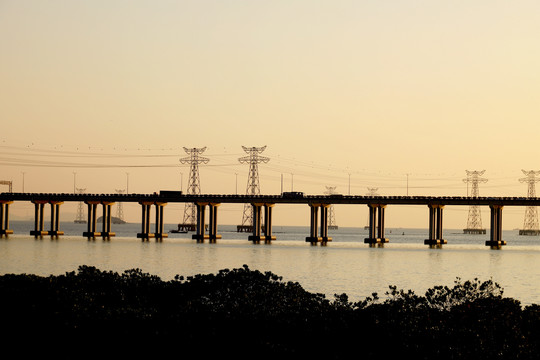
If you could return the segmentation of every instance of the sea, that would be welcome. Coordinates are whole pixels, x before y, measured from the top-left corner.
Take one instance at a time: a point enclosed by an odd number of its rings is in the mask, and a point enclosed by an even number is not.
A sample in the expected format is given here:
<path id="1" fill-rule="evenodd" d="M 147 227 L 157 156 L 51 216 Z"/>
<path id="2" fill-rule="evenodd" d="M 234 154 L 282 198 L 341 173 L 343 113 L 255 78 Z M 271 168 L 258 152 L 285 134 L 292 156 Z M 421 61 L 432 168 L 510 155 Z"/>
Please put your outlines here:
<path id="1" fill-rule="evenodd" d="M 215 242 L 191 240 L 192 233 L 170 233 L 161 241 L 143 241 L 135 235 L 142 230 L 140 224 L 132 223 L 111 225 L 116 235 L 107 240 L 101 238 L 91 239 L 81 236 L 87 225 L 68 222 L 59 224 L 64 235 L 57 237 L 45 236 L 36 238 L 29 235 L 34 221 L 10 221 L 10 227 L 15 233 L 0 239 L 0 274 L 34 274 L 44 276 L 65 274 L 77 270 L 81 265 L 94 266 L 102 270 L 120 272 L 131 269 L 139 269 L 167 281 L 178 275 L 186 277 L 198 274 L 216 273 L 220 270 L 239 268 L 246 265 L 253 270 L 268 271 L 282 277 L 283 281 L 297 282 L 307 291 L 323 294 L 332 301 L 334 294 L 347 294 L 350 301 L 361 301 L 375 293 L 383 300 L 390 285 L 422 295 L 430 288 L 440 285 L 453 286 L 456 281 L 479 280 L 493 280 L 504 289 L 503 295 L 520 301 L 523 306 L 540 303 L 540 236 L 522 236 L 515 230 L 503 230 L 503 239 L 508 243 L 500 249 L 492 249 L 484 244 L 489 238 L 489 228 L 486 235 L 465 235 L 462 230 L 445 229 L 443 236 L 448 243 L 440 248 L 431 248 L 423 244 L 428 235 L 428 229 L 386 228 L 386 235 L 390 242 L 381 247 L 364 244 L 367 232 L 365 228 L 343 227 L 328 232 L 332 240 L 325 245 L 313 245 L 305 241 L 310 228 L 299 226 L 272 226 L 276 239 L 270 243 L 254 243 L 248 240 L 249 233 L 238 233 L 234 225 L 220 225 L 217 232 L 223 237 Z M 176 229 L 176 224 L 165 224 L 165 231 Z"/>

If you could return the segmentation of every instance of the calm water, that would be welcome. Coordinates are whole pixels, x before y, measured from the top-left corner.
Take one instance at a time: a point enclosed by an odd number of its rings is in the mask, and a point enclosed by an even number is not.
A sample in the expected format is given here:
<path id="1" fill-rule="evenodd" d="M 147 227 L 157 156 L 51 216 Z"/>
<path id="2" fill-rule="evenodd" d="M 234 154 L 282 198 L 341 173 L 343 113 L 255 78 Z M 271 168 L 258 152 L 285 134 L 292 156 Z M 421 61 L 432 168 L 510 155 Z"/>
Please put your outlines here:
<path id="1" fill-rule="evenodd" d="M 81 235 L 86 228 L 86 224 L 62 223 L 61 228 L 66 234 L 58 239 L 52 239 L 48 236 L 38 239 L 28 235 L 34 222 L 12 221 L 10 226 L 16 233 L 0 240 L 0 274 L 13 273 L 29 273 L 41 275 L 60 274 L 77 269 L 79 265 L 92 265 L 104 270 L 123 271 L 134 267 L 168 280 L 177 275 L 192 275 L 200 273 L 214 273 L 223 268 L 236 268 L 246 264 L 252 269 L 271 271 L 286 280 L 297 281 L 308 291 L 322 293 L 331 299 L 335 293 L 347 293 L 352 301 L 361 300 L 377 291 L 381 297 L 391 284 L 421 294 L 427 289 L 436 285 L 452 285 L 457 276 L 464 280 L 477 278 L 484 280 L 492 279 L 503 287 L 505 295 L 520 300 L 523 305 L 540 302 L 540 236 L 520 236 L 515 231 L 504 231 L 503 238 L 509 243 L 502 250 L 492 250 L 484 245 L 489 235 L 462 235 L 459 230 L 446 230 L 443 237 L 449 241 L 442 249 L 432 249 L 422 244 L 427 235 L 426 229 L 387 229 L 387 236 L 391 241 L 382 248 L 371 248 L 362 242 L 368 232 L 360 228 L 343 228 L 329 231 L 334 240 L 326 246 L 312 246 L 304 240 L 310 229 L 302 227 L 274 227 L 273 232 L 277 239 L 271 244 L 253 244 L 247 240 L 248 234 L 235 232 L 235 226 L 219 226 L 219 233 L 224 237 L 216 243 L 197 243 L 191 239 L 191 234 L 171 234 L 161 242 L 143 242 L 135 236 L 140 230 L 140 224 L 112 225 L 117 235 L 108 242 L 99 238 L 89 241 Z M 168 225 L 165 229 L 174 229 L 175 225 Z"/>

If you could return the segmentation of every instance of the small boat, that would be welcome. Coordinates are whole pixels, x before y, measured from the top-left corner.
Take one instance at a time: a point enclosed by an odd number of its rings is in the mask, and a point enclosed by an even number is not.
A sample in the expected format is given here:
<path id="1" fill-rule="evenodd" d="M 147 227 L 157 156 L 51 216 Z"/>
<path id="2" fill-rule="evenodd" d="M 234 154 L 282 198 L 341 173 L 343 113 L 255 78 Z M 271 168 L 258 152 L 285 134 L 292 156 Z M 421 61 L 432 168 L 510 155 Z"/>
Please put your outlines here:
<path id="1" fill-rule="evenodd" d="M 173 229 L 174 230 L 169 230 L 170 233 L 188 233 L 188 231 L 187 230 L 183 230 Z"/>

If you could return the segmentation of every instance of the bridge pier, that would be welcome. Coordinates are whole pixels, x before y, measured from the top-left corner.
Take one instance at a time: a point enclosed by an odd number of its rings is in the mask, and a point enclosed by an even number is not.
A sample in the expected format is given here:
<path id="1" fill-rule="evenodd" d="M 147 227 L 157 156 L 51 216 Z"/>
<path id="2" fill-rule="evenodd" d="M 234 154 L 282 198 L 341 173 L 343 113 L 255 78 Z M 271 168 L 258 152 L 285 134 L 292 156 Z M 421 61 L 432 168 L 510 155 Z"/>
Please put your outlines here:
<path id="1" fill-rule="evenodd" d="M 428 238 L 424 242 L 425 245 L 429 245 L 431 247 L 439 247 L 448 242 L 443 239 L 443 213 L 444 205 L 436 204 L 428 204 L 429 212 L 429 229 Z"/>
<path id="2" fill-rule="evenodd" d="M 30 231 L 30 235 L 34 235 L 36 237 L 49 234 L 48 233 L 48 231 L 43 231 L 44 225 L 44 219 L 43 215 L 44 211 L 44 207 L 47 202 L 48 201 L 32 201 L 35 207 L 34 228 L 34 230 Z"/>
<path id="3" fill-rule="evenodd" d="M 210 242 L 214 242 L 218 239 L 222 239 L 222 236 L 217 234 L 217 214 L 218 206 L 221 204 L 217 203 L 210 203 L 208 204 L 209 208 L 209 232 L 208 237 Z"/>
<path id="4" fill-rule="evenodd" d="M 100 232 L 96 232 L 96 218 L 97 206 L 99 203 L 99 201 L 86 201 L 85 204 L 86 202 L 88 208 L 87 215 L 88 216 L 87 223 L 87 231 L 83 232 L 83 236 L 90 238 L 93 238 L 100 235 Z"/>
<path id="5" fill-rule="evenodd" d="M 257 243 L 263 240 L 268 243 L 277 238 L 272 235 L 272 211 L 274 204 L 272 203 L 252 203 L 253 211 L 253 215 L 252 234 L 247 239 L 256 243 Z M 263 224 L 262 223 L 262 209 L 264 206 L 264 234 L 262 235 Z"/>
<path id="6" fill-rule="evenodd" d="M 196 241 L 198 242 L 203 242 L 205 238 L 209 238 L 209 236 L 205 235 L 205 216 L 206 204 L 204 203 L 193 203 L 196 208 L 197 215 L 197 219 L 196 230 L 195 228 L 196 233 L 192 235 L 192 239 L 198 240 Z"/>
<path id="7" fill-rule="evenodd" d="M 256 203 L 252 203 L 252 235 L 248 236 L 248 240 L 252 241 L 255 243 L 260 242 L 261 238 L 261 230 L 262 226 L 261 219 L 261 209 L 264 204 Z"/>
<path id="8" fill-rule="evenodd" d="M 164 238 L 168 237 L 168 233 L 164 233 L 164 206 L 168 205 L 165 203 L 157 202 L 153 205 L 155 205 L 155 210 L 156 214 L 155 221 L 155 231 L 154 236 L 157 240 L 159 239 L 160 241 Z"/>
<path id="9" fill-rule="evenodd" d="M 151 238 L 155 238 L 157 241 L 161 241 L 164 237 L 168 237 L 168 234 L 163 232 L 163 221 L 164 207 L 168 203 L 154 202 L 147 202 L 143 201 L 138 203 L 140 204 L 142 209 L 141 228 L 141 232 L 137 233 L 137 237 L 142 239 L 142 241 L 147 241 Z M 151 209 L 152 205 L 155 205 L 155 224 L 154 233 L 150 233 L 150 217 Z"/>
<path id="10" fill-rule="evenodd" d="M 65 233 L 59 230 L 59 214 L 60 210 L 59 206 L 64 202 L 55 201 L 37 200 L 31 202 L 34 203 L 35 209 L 34 230 L 30 230 L 30 235 L 34 235 L 36 237 L 46 235 L 57 236 L 62 235 Z M 51 206 L 51 212 L 50 231 L 44 230 L 44 207 L 48 202 Z"/>
<path id="11" fill-rule="evenodd" d="M 324 244 L 329 241 L 332 241 L 332 238 L 328 237 L 328 209 L 330 205 L 326 204 L 309 204 L 310 208 L 310 235 L 306 238 L 306 242 L 309 242 L 313 244 L 320 242 Z M 320 220 L 320 237 L 318 231 L 318 217 L 319 207 L 321 211 Z"/>
<path id="12" fill-rule="evenodd" d="M 104 239 L 108 239 L 117 235 L 113 232 L 111 232 L 111 208 L 114 202 L 98 201 L 85 201 L 88 207 L 88 212 L 87 231 L 83 232 L 83 236 L 89 238 L 94 238 L 100 236 Z M 97 207 L 98 203 L 102 205 L 102 232 L 97 231 L 96 227 L 97 219 Z"/>
<path id="13" fill-rule="evenodd" d="M 500 249 L 502 245 L 506 245 L 506 241 L 502 241 L 502 213 L 503 205 L 490 205 L 491 215 L 491 223 L 490 236 L 490 240 L 486 241 L 485 245 L 490 247 L 494 249 Z"/>
<path id="14" fill-rule="evenodd" d="M 56 202 L 52 201 L 50 202 L 51 208 L 51 217 L 50 230 L 47 235 L 55 236 L 64 235 L 64 232 L 59 230 L 59 223 L 60 205 L 64 203 L 62 202 Z"/>
<path id="15" fill-rule="evenodd" d="M 13 201 L 0 201 L 0 238 L 4 236 L 5 234 L 6 238 L 9 234 L 13 234 L 13 230 L 9 230 L 9 205 L 13 203 Z"/>
<path id="16" fill-rule="evenodd" d="M 150 202 L 138 202 L 141 206 L 142 210 L 141 227 L 142 225 L 141 232 L 137 234 L 137 237 L 142 239 L 143 241 L 148 239 L 154 235 L 150 233 L 150 212 L 152 203 Z"/>
<path id="17" fill-rule="evenodd" d="M 322 237 L 319 237 L 317 232 L 318 224 L 318 212 L 319 206 L 315 204 L 309 204 L 310 208 L 310 235 L 306 238 L 306 242 L 310 242 L 310 243 L 314 244 L 320 241 L 322 241 Z"/>
<path id="18" fill-rule="evenodd" d="M 369 237 L 364 239 L 364 243 L 370 244 L 371 246 L 376 244 L 381 245 L 390 241 L 384 237 L 385 213 L 386 204 L 368 204 L 369 210 Z"/>
<path id="19" fill-rule="evenodd" d="M 115 236 L 115 232 L 111 232 L 111 208 L 114 203 L 115 202 L 102 202 L 101 201 L 103 214 L 102 219 L 102 230 L 101 235 L 104 239 L 108 239 Z"/>
<path id="20" fill-rule="evenodd" d="M 273 203 L 266 203 L 264 204 L 265 212 L 264 216 L 265 220 L 264 233 L 265 242 L 269 242 L 276 239 L 276 237 L 272 235 L 272 212 L 274 205 Z"/>
<path id="21" fill-rule="evenodd" d="M 191 237 L 199 242 L 203 242 L 206 238 L 210 240 L 210 242 L 214 242 L 218 239 L 222 239 L 221 235 L 217 235 L 217 207 L 221 204 L 217 203 L 203 203 L 195 203 L 197 211 L 197 222 L 195 230 L 197 232 Z M 206 229 L 205 220 L 206 206 L 209 205 L 209 233 L 205 234 Z"/>
<path id="22" fill-rule="evenodd" d="M 320 207 L 321 213 L 320 222 L 321 220 L 320 229 L 320 233 L 322 240 L 323 244 L 329 241 L 332 241 L 332 238 L 328 236 L 328 215 L 329 209 L 331 205 L 329 204 L 321 204 Z"/>

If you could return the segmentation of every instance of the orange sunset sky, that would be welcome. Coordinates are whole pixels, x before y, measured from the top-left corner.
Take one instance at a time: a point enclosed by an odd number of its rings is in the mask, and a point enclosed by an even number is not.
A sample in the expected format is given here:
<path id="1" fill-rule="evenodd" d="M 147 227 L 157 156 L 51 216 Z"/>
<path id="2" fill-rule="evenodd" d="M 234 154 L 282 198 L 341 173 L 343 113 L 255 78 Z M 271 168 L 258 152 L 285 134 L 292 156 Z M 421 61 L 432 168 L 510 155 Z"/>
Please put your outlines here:
<path id="1" fill-rule="evenodd" d="M 272 160 L 259 166 L 261 193 L 270 194 L 293 190 L 319 195 L 332 185 L 342 194 L 366 195 L 368 187 L 377 187 L 380 195 L 467 195 L 466 170 L 484 170 L 488 182 L 480 185 L 481 196 L 527 196 L 527 185 L 517 181 L 524 176 L 521 170 L 540 170 L 540 1 L 448 1 L 244 0 L 142 1 L 0 0 L 0 180 L 13 180 L 14 191 L 28 192 L 73 192 L 74 185 L 91 193 L 109 193 L 121 189 L 143 193 L 187 187 L 189 168 L 178 161 L 187 155 L 182 147 L 208 147 L 204 154 L 211 161 L 200 169 L 202 193 L 246 193 L 248 167 L 239 163 L 243 146 L 268 146 L 263 154 Z M 387 227 L 427 227 L 427 207 L 388 207 Z M 308 207 L 278 206 L 274 211 L 276 225 L 308 225 Z M 365 226 L 368 207 L 336 206 L 336 220 L 339 226 Z M 460 229 L 466 226 L 467 208 L 446 207 L 444 227 Z M 237 224 L 242 220 L 242 206 L 221 205 L 220 223 Z M 524 208 L 504 208 L 504 229 L 522 227 Z M 170 203 L 165 214 L 167 223 L 179 223 L 184 206 Z M 25 218 L 32 216 L 31 204 L 14 204 L 13 215 Z M 127 220 L 139 221 L 138 205 L 125 205 Z M 75 212 L 75 203 L 63 207 L 63 221 L 70 221 Z M 487 207 L 482 222 L 490 227 Z"/>

